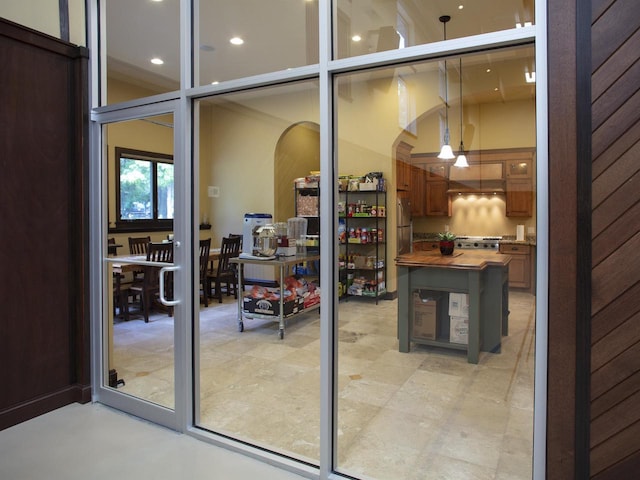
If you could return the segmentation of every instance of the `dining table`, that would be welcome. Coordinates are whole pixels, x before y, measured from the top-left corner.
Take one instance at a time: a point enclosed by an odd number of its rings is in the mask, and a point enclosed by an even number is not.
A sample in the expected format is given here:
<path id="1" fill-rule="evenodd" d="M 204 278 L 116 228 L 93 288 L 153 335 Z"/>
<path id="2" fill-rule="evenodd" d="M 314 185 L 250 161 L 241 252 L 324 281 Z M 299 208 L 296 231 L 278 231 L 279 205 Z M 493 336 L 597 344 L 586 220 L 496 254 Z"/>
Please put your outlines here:
<path id="1" fill-rule="evenodd" d="M 145 265 L 147 261 L 146 255 L 120 255 L 118 256 L 112 256 L 107 259 L 111 264 L 114 274 L 122 274 L 139 269 L 140 265 Z M 214 262 L 218 260 L 220 256 L 220 248 L 211 248 L 209 254 L 209 261 Z"/>

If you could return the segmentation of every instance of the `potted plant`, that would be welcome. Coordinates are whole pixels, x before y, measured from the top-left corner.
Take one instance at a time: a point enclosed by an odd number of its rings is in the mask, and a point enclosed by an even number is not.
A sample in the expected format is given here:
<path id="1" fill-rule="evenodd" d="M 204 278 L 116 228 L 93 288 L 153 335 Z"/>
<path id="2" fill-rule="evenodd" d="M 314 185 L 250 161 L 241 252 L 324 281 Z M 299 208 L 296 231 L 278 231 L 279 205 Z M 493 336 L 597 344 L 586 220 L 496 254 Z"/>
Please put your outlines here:
<path id="1" fill-rule="evenodd" d="M 443 232 L 438 234 L 439 240 L 439 245 L 440 251 L 442 255 L 452 255 L 454 250 L 455 244 L 454 242 L 456 238 L 455 234 L 451 232 Z"/>

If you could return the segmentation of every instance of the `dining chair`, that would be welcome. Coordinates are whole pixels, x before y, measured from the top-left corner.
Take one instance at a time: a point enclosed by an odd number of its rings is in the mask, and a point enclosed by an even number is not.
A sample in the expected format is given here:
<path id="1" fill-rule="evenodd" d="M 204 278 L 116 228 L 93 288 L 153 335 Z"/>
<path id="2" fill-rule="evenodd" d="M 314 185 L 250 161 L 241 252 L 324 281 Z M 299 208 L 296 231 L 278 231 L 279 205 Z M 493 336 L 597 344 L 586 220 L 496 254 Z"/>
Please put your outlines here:
<path id="1" fill-rule="evenodd" d="M 150 235 L 145 237 L 128 237 L 129 249 L 130 255 L 146 255 L 147 253 L 148 245 L 151 241 Z M 133 282 L 137 281 L 142 280 L 143 270 L 137 270 L 133 272 Z"/>
<path id="2" fill-rule="evenodd" d="M 207 288 L 207 284 L 208 266 L 211 242 L 210 238 L 206 239 L 201 239 L 199 246 L 199 279 L 200 285 L 202 289 L 203 295 L 203 302 L 205 307 L 208 307 L 208 302 L 209 292 Z"/>
<path id="3" fill-rule="evenodd" d="M 123 284 L 123 276 L 119 273 L 113 273 L 113 300 L 114 316 L 118 314 L 124 317 L 125 321 L 129 321 L 128 299 L 129 293 L 128 284 Z M 108 238 L 108 242 L 109 254 L 115 254 L 115 250 L 111 250 L 115 247 L 115 238 Z"/>
<path id="4" fill-rule="evenodd" d="M 243 234 L 239 234 L 229 233 L 228 237 L 230 238 L 234 238 L 239 237 L 240 239 L 240 251 L 242 251 L 242 246 Z"/>
<path id="5" fill-rule="evenodd" d="M 130 287 L 131 292 L 140 296 L 141 300 L 141 307 L 143 314 L 145 323 L 149 322 L 149 313 L 159 294 L 160 272 L 160 267 L 154 266 L 143 266 L 144 277 L 141 282 L 134 284 Z M 147 252 L 146 260 L 154 262 L 169 263 L 173 263 L 173 243 L 159 243 L 149 242 Z M 165 296 L 172 299 L 173 291 L 173 272 L 167 272 L 165 279 Z M 173 316 L 173 307 L 168 307 L 168 312 L 169 316 Z"/>
<path id="6" fill-rule="evenodd" d="M 214 292 L 211 296 L 217 298 L 220 304 L 222 302 L 222 288 L 224 284 L 227 296 L 232 293 L 237 300 L 238 296 L 236 268 L 228 261 L 232 258 L 239 256 L 241 248 L 242 237 L 223 237 L 220 250 L 220 254 L 217 267 L 213 273 L 208 274 L 207 279 L 207 288 L 208 292 Z"/>

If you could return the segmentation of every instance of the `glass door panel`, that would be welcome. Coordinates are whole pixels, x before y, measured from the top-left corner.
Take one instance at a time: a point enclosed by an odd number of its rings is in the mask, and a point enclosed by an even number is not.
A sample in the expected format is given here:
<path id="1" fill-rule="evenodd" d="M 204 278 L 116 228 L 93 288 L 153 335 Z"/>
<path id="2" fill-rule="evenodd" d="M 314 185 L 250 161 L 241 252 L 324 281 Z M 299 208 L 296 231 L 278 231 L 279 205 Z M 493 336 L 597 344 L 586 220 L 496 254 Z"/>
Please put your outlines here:
<path id="1" fill-rule="evenodd" d="M 535 85 L 526 82 L 525 72 L 533 65 L 533 48 L 518 48 L 485 54 L 340 76 L 337 80 L 337 92 L 349 88 L 350 98 L 336 98 L 338 171 L 346 177 L 339 193 L 340 275 L 344 285 L 337 318 L 337 471 L 359 478 L 400 479 L 428 478 L 531 478 L 533 438 L 533 379 L 535 323 L 535 293 L 530 284 L 514 283 L 515 263 L 531 262 L 531 256 L 504 255 L 495 238 L 489 250 L 454 249 L 450 265 L 438 248 L 438 232 L 450 231 L 461 236 L 514 238 L 518 223 L 535 232 L 535 213 L 513 218 L 508 215 L 509 199 L 503 192 L 483 193 L 484 179 L 460 173 L 495 167 L 503 189 L 513 188 L 504 168 L 515 157 L 535 158 Z M 402 230 L 408 229 L 426 250 L 406 254 L 412 267 L 396 266 Z M 456 159 L 438 159 L 443 139 L 450 136 L 452 146 L 463 148 L 473 169 L 453 166 Z M 368 172 L 380 172 L 386 187 L 386 216 L 382 219 L 370 213 L 385 196 L 371 189 L 375 175 Z M 508 275 L 503 267 L 487 267 L 472 274 L 471 264 L 480 257 L 494 263 L 512 261 Z M 361 233 L 385 224 L 382 244 Z M 413 218 L 403 222 L 404 199 L 409 199 Z M 379 276 L 384 264 L 374 262 L 386 248 L 386 276 Z M 532 207 L 535 190 L 529 177 L 527 199 Z M 397 292 L 397 297 L 378 296 L 385 291 Z M 432 208 L 435 201 L 446 206 L 441 209 Z"/>
<path id="2" fill-rule="evenodd" d="M 197 385 L 197 426 L 222 434 L 317 465 L 319 461 L 320 434 L 320 314 L 313 304 L 303 301 L 318 284 L 317 263 L 303 260 L 286 265 L 282 276 L 278 265 L 266 259 L 242 266 L 245 283 L 236 299 L 232 285 L 225 281 L 216 286 L 217 259 L 210 271 L 208 307 L 201 301 L 195 346 L 200 350 L 195 374 Z M 200 196 L 201 239 L 211 238 L 211 249 L 220 248 L 225 238 L 242 235 L 242 253 L 252 253 L 253 239 L 258 223 L 251 222 L 282 223 L 286 232 L 290 218 L 310 214 L 296 201 L 294 184 L 319 169 L 318 93 L 316 82 L 301 82 L 279 87 L 265 88 L 243 93 L 217 96 L 198 100 Z M 286 285 L 284 312 L 298 312 L 284 319 L 284 329 L 280 337 L 279 318 L 274 312 L 279 306 L 280 285 Z M 311 233 L 314 221 L 308 218 L 306 233 Z M 304 202 L 318 201 L 316 186 L 315 198 L 306 198 Z M 243 321 L 240 329 L 239 314 Z"/>
<path id="3" fill-rule="evenodd" d="M 174 241 L 174 224 L 177 211 L 175 190 L 176 171 L 179 166 L 174 160 L 174 115 L 170 113 L 106 124 L 103 128 L 104 213 L 106 217 L 104 222 L 103 305 L 104 364 L 103 369 L 104 387 L 107 391 L 106 404 L 115 393 L 131 405 L 138 402 L 171 411 L 175 410 L 175 331 L 181 320 L 182 311 L 176 307 L 178 298 L 185 298 L 177 281 L 178 258 L 176 251 L 180 244 Z"/>

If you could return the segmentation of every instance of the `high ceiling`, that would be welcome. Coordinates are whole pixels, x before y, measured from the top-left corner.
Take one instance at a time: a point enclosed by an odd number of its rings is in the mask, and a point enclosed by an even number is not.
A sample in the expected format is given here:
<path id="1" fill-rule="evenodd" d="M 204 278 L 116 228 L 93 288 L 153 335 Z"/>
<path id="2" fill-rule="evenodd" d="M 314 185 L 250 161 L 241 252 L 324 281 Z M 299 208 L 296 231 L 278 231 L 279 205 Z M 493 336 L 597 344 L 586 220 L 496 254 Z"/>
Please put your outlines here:
<path id="1" fill-rule="evenodd" d="M 195 79 L 198 84 L 204 84 L 317 63 L 317 0 L 198 0 L 196 10 L 197 51 Z M 482 2 L 471 0 L 336 0 L 336 57 L 341 58 L 394 48 L 438 41 L 444 38 L 444 25 L 438 17 L 449 14 L 451 19 L 446 25 L 446 39 L 514 28 L 515 24 L 533 21 L 533 0 L 494 0 Z M 106 41 L 108 60 L 108 76 L 138 84 L 157 92 L 177 90 L 179 85 L 180 21 L 179 0 L 105 0 Z M 525 82 L 525 73 L 534 71 L 533 48 L 514 52 L 490 53 L 464 58 L 465 101 L 483 102 L 504 101 L 534 97 L 534 84 Z M 239 46 L 232 45 L 228 40 L 234 36 L 242 37 L 245 43 Z M 150 62 L 156 56 L 165 62 L 156 66 Z M 457 69 L 457 62 L 447 62 L 450 68 Z M 353 40 L 354 34 L 362 38 L 357 42 Z"/>

